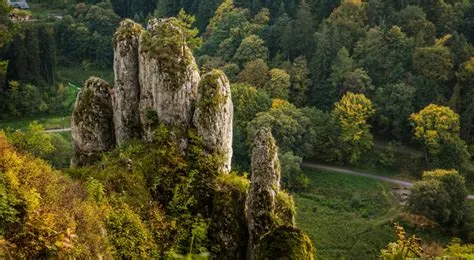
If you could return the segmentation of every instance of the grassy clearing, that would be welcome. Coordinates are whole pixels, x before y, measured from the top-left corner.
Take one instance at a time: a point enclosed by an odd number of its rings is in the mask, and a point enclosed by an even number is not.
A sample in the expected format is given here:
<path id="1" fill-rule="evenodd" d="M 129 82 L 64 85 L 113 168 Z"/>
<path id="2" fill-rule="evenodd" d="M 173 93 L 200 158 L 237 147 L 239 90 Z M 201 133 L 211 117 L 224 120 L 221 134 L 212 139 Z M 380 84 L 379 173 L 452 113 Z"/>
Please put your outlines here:
<path id="1" fill-rule="evenodd" d="M 341 174 L 309 169 L 304 169 L 310 179 L 310 186 L 307 192 L 296 194 L 295 199 L 297 207 L 297 223 L 301 229 L 308 233 L 317 249 L 317 257 L 321 259 L 334 258 L 374 259 L 379 255 L 380 249 L 386 246 L 391 241 L 396 240 L 391 219 L 395 219 L 401 211 L 392 200 L 389 193 L 390 185 L 374 180 Z"/>
<path id="2" fill-rule="evenodd" d="M 36 121 L 40 124 L 44 126 L 45 129 L 54 129 L 69 128 L 71 125 L 71 116 L 46 116 L 42 117 L 31 117 L 23 118 L 16 120 L 12 119 L 10 120 L 0 121 L 0 129 L 4 129 L 23 130 L 27 129 L 31 122 Z"/>

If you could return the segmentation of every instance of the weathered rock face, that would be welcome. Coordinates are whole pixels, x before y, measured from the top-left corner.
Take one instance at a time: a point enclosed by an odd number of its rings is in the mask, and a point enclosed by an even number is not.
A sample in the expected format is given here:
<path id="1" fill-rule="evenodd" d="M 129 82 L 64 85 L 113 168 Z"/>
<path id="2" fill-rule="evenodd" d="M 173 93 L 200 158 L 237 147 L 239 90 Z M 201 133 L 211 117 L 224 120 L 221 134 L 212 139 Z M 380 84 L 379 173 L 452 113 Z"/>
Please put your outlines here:
<path id="1" fill-rule="evenodd" d="M 139 48 L 139 76 L 141 88 L 140 99 L 140 117 L 146 133 L 146 139 L 150 140 L 153 128 L 159 123 L 164 123 L 177 129 L 185 131 L 191 124 L 193 113 L 193 106 L 196 101 L 200 77 L 194 57 L 186 44 L 183 32 L 175 25 L 176 20 L 173 18 L 164 20 L 152 20 L 149 25 L 149 30 L 141 34 Z"/>
<path id="2" fill-rule="evenodd" d="M 254 259 L 254 251 L 261 236 L 273 229 L 278 225 L 274 220 L 276 206 L 277 196 L 280 189 L 280 166 L 278 157 L 277 148 L 275 141 L 269 129 L 263 128 L 256 135 L 252 152 L 252 170 L 251 185 L 246 204 L 247 208 L 247 217 L 249 233 L 249 240 L 248 251 L 249 259 Z"/>
<path id="3" fill-rule="evenodd" d="M 197 130 L 199 135 L 203 137 L 204 145 L 207 151 L 211 153 L 217 153 L 223 158 L 223 164 L 220 170 L 225 173 L 229 173 L 231 169 L 232 151 L 232 134 L 233 106 L 231 96 L 230 84 L 225 74 L 221 71 L 217 70 L 213 71 L 205 75 L 201 81 L 199 87 L 199 91 L 196 109 L 194 113 L 193 123 Z"/>
<path id="4" fill-rule="evenodd" d="M 120 26 L 115 35 L 114 54 L 114 68 L 115 82 L 113 100 L 114 116 L 115 132 L 117 145 L 119 146 L 126 141 L 134 138 L 141 139 L 142 135 L 142 128 L 140 120 L 139 106 L 140 100 L 139 69 L 139 61 L 138 52 L 139 38 L 143 30 L 142 26 L 128 19 L 121 22 Z"/>
<path id="5" fill-rule="evenodd" d="M 86 81 L 83 89 L 78 96 L 74 108 L 72 118 L 72 129 L 73 155 L 71 163 L 72 166 L 82 166 L 91 164 L 100 159 L 101 153 L 109 151 L 115 147 L 115 139 L 113 117 L 113 111 L 111 97 L 109 92 L 110 86 L 103 80 L 95 77 L 91 77 Z"/>

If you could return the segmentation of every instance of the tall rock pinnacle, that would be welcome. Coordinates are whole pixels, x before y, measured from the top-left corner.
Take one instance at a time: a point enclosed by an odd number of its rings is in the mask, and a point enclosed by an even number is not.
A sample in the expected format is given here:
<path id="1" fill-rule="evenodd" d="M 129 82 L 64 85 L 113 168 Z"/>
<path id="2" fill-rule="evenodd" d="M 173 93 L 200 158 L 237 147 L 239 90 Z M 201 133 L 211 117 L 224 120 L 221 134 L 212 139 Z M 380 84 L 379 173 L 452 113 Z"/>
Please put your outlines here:
<path id="1" fill-rule="evenodd" d="M 231 97 L 231 93 L 229 81 L 224 73 L 218 70 L 213 70 L 204 76 L 200 83 L 197 104 L 193 119 L 193 123 L 197 130 L 199 135 L 203 137 L 205 148 L 211 153 L 216 153 L 223 157 L 223 166 L 221 170 L 226 173 L 230 172 L 231 168 L 232 152 L 232 134 L 233 106 Z"/>
<path id="2" fill-rule="evenodd" d="M 141 88 L 140 99 L 140 114 L 142 123 L 145 129 L 146 139 L 151 139 L 151 133 L 155 125 L 162 122 L 178 130 L 185 131 L 191 124 L 193 113 L 193 106 L 196 101 L 200 77 L 194 57 L 191 51 L 187 46 L 185 36 L 176 24 L 175 18 L 161 20 L 153 19 L 149 22 L 149 30 L 141 34 L 139 47 L 139 75 Z"/>
<path id="3" fill-rule="evenodd" d="M 83 89 L 77 98 L 74 108 L 72 118 L 72 133 L 73 149 L 72 166 L 82 166 L 91 164 L 100 159 L 103 152 L 109 151 L 115 147 L 115 139 L 113 117 L 113 111 L 110 93 L 110 87 L 106 81 L 95 77 L 91 77 L 86 81 Z"/>
<path id="4" fill-rule="evenodd" d="M 258 244 L 259 239 L 266 233 L 274 229 L 277 225 L 274 220 L 278 192 L 280 191 L 280 165 L 278 157 L 277 148 L 275 141 L 271 133 L 270 129 L 264 128 L 257 133 L 253 146 L 251 163 L 252 165 L 252 173 L 250 190 L 247 200 L 247 217 L 249 233 L 249 258 L 254 259 L 253 253 Z"/>
<path id="5" fill-rule="evenodd" d="M 118 147 L 125 141 L 134 138 L 141 139 L 142 135 L 142 129 L 139 110 L 140 98 L 139 69 L 139 57 L 138 53 L 139 45 L 139 38 L 143 30 L 142 26 L 128 19 L 120 22 L 120 26 L 115 34 L 114 53 L 114 68 L 115 82 L 113 100 L 114 114 L 115 134 Z"/>

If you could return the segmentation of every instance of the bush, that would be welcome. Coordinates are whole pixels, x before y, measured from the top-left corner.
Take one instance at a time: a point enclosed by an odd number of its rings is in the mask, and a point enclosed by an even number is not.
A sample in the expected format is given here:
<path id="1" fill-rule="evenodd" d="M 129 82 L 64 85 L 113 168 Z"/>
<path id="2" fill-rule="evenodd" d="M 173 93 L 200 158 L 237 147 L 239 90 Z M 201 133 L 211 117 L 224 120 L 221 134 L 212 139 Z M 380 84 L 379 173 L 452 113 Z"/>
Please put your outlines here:
<path id="1" fill-rule="evenodd" d="M 435 170 L 423 173 L 423 179 L 415 184 L 412 190 L 408 203 L 408 209 L 413 213 L 423 215 L 440 224 L 443 228 L 447 229 L 459 227 L 463 223 L 465 215 L 467 191 L 463 177 L 459 175 L 457 171 L 453 170 Z"/>

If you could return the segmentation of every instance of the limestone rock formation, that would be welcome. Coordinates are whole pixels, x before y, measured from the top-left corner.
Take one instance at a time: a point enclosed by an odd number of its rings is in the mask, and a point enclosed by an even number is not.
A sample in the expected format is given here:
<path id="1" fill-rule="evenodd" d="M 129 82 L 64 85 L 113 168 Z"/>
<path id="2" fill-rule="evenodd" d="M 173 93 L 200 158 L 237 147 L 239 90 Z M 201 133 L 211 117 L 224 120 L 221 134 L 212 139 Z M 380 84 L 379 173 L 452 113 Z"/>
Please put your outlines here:
<path id="1" fill-rule="evenodd" d="M 200 81 L 200 77 L 194 57 L 190 49 L 187 47 L 184 34 L 176 24 L 177 20 L 174 18 L 158 20 L 154 19 L 150 21 L 148 30 L 143 33 L 140 38 L 139 51 L 139 76 L 141 88 L 140 99 L 140 114 L 142 123 L 144 126 L 147 140 L 151 140 L 151 133 L 154 127 L 159 123 L 164 123 L 169 126 L 171 126 L 176 130 L 185 131 L 190 125 L 192 121 L 193 111 L 193 107 L 197 97 L 198 87 Z"/>
<path id="2" fill-rule="evenodd" d="M 249 233 L 249 242 L 248 249 L 249 259 L 254 259 L 253 253 L 261 236 L 273 229 L 278 225 L 274 221 L 276 205 L 277 195 L 280 189 L 280 166 L 278 157 L 277 148 L 275 141 L 269 129 L 263 128 L 257 134 L 253 146 L 251 163 L 252 167 L 251 185 L 246 204 L 247 208 L 247 217 Z"/>
<path id="3" fill-rule="evenodd" d="M 72 118 L 72 133 L 73 149 L 72 166 L 82 166 L 91 164 L 100 159 L 101 153 L 109 151 L 115 147 L 115 139 L 113 117 L 113 111 L 109 84 L 100 78 L 92 77 L 86 81 L 83 89 L 78 96 L 74 108 Z"/>
<path id="4" fill-rule="evenodd" d="M 230 84 L 225 74 L 222 71 L 214 70 L 204 76 L 200 83 L 197 104 L 193 119 L 193 124 L 196 128 L 199 135 L 203 137 L 204 145 L 208 152 L 219 154 L 223 160 L 221 171 L 225 173 L 229 173 L 231 169 L 232 151 L 232 134 L 233 106 L 231 96 Z"/>
<path id="5" fill-rule="evenodd" d="M 142 128 L 140 120 L 139 106 L 140 100 L 139 69 L 139 61 L 138 52 L 139 38 L 143 30 L 142 26 L 128 19 L 120 22 L 120 26 L 115 34 L 114 53 L 114 70 L 115 80 L 113 100 L 115 132 L 117 145 L 120 146 L 123 142 L 134 138 L 141 139 L 142 135 Z"/>

